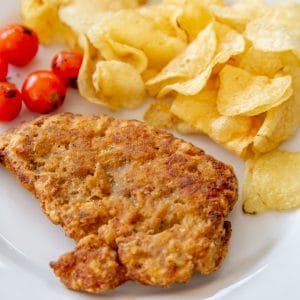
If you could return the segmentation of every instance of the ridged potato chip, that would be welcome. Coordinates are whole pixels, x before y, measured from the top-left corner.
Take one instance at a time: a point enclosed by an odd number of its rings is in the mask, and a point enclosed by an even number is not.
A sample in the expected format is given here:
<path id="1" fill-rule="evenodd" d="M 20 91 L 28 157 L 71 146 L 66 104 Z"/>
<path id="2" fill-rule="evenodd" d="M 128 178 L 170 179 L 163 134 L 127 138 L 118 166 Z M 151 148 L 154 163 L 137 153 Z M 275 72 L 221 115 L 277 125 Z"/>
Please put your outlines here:
<path id="1" fill-rule="evenodd" d="M 220 88 L 218 94 L 217 104 L 219 113 L 226 116 L 233 116 L 237 115 L 250 116 L 258 115 L 280 105 L 288 99 L 292 94 L 292 78 L 288 75 L 275 77 L 273 80 L 265 76 L 256 76 L 242 69 L 228 65 L 227 64 L 220 73 Z"/>
<path id="2" fill-rule="evenodd" d="M 139 12 L 135 10 L 124 10 L 112 14 L 101 22 L 91 27 L 88 32 L 88 36 L 93 45 L 101 52 L 103 51 L 103 42 L 109 39 L 121 44 L 138 49 L 144 52 L 148 61 L 147 68 L 161 69 L 171 60 L 177 55 L 184 50 L 187 43 L 180 38 L 171 36 L 167 34 L 156 25 L 154 21 L 143 15 Z"/>
<path id="3" fill-rule="evenodd" d="M 109 105 L 111 107 L 115 109 L 120 108 L 135 108 L 143 102 L 145 94 L 145 86 L 140 74 L 136 69 L 129 64 L 118 61 L 98 61 L 93 74 L 93 85 L 100 98 L 105 100 Z"/>
<path id="4" fill-rule="evenodd" d="M 268 111 L 266 115 L 265 119 L 253 142 L 253 151 L 259 153 L 264 153 L 274 149 L 280 145 L 284 141 L 291 137 L 296 131 L 300 124 L 300 68 L 291 66 L 287 68 L 286 72 L 290 73 L 293 79 L 293 86 L 294 94 L 286 102 L 279 106 Z"/>
<path id="5" fill-rule="evenodd" d="M 199 33 L 197 37 L 187 48 L 182 54 L 178 56 L 165 67 L 160 74 L 149 80 L 146 84 L 149 88 L 156 86 L 159 91 L 158 97 L 164 96 L 170 92 L 173 91 L 183 95 L 195 95 L 203 89 L 207 82 L 212 72 L 213 67 L 217 64 L 226 62 L 231 56 L 236 55 L 244 51 L 245 43 L 242 35 L 231 29 L 227 26 L 216 22 L 209 24 L 204 30 Z"/>
<path id="6" fill-rule="evenodd" d="M 244 203 L 243 208 L 245 212 L 253 214 L 263 212 L 267 210 L 287 210 L 298 207 L 300 206 L 300 153 L 292 153 L 276 150 L 247 161 L 246 166 L 246 175 L 244 185 Z"/>

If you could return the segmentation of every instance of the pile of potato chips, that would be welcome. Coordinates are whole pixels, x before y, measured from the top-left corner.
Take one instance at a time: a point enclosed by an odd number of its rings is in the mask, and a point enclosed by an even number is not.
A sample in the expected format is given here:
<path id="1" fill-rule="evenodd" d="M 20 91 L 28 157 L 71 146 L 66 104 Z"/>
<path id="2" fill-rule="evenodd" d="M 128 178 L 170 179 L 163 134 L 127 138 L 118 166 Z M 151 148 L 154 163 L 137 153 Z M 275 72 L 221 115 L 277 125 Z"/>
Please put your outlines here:
<path id="1" fill-rule="evenodd" d="M 223 0 L 164 0 L 156 5 L 142 5 L 147 1 L 133 0 L 21 0 L 24 22 L 38 32 L 41 41 L 48 42 L 55 38 L 61 38 L 72 47 L 80 47 L 84 53 L 84 60 L 78 82 L 80 94 L 88 100 L 115 109 L 136 107 L 142 103 L 147 95 L 155 98 L 144 119 L 155 126 L 169 128 L 173 127 L 182 132 L 203 133 L 243 158 L 250 159 L 277 148 L 282 142 L 292 136 L 300 124 L 300 4 L 286 3 L 270 6 L 259 0 L 241 0 L 232 5 L 226 5 Z"/>

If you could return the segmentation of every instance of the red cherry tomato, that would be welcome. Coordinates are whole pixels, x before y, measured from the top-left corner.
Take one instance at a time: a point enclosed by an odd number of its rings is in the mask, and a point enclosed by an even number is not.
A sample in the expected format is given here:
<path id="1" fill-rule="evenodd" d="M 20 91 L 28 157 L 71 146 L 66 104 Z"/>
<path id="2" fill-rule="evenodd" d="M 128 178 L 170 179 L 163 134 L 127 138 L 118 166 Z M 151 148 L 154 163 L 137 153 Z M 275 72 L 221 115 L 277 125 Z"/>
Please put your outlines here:
<path id="1" fill-rule="evenodd" d="M 8 72 L 8 64 L 6 60 L 1 57 L 0 58 L 0 81 L 6 81 L 6 77 Z"/>
<path id="2" fill-rule="evenodd" d="M 35 56 L 38 50 L 39 43 L 37 35 L 32 31 L 28 28 L 20 24 L 12 24 L 4 27 L 0 29 L 0 56 L 4 57 L 8 63 L 18 66 L 23 66 L 29 63 Z"/>
<path id="3" fill-rule="evenodd" d="M 66 85 L 73 86 L 71 87 L 77 88 L 77 80 L 80 68 L 82 63 L 83 57 L 81 53 L 70 51 L 61 51 L 61 52 L 54 56 L 53 60 L 52 61 L 52 68 L 53 72 L 59 76 L 65 81 Z"/>
<path id="4" fill-rule="evenodd" d="M 22 104 L 22 100 L 20 92 L 18 90 L 14 84 L 6 82 L 1 82 L 0 85 L 0 121 L 2 122 L 6 122 L 14 120 L 19 114 L 21 110 Z"/>
<path id="5" fill-rule="evenodd" d="M 25 104 L 30 111 L 45 114 L 49 113 L 61 107 L 64 101 L 66 94 L 66 88 L 63 82 L 57 75 L 50 71 L 35 71 L 28 76 L 24 82 L 22 89 L 22 94 L 23 100 Z"/>

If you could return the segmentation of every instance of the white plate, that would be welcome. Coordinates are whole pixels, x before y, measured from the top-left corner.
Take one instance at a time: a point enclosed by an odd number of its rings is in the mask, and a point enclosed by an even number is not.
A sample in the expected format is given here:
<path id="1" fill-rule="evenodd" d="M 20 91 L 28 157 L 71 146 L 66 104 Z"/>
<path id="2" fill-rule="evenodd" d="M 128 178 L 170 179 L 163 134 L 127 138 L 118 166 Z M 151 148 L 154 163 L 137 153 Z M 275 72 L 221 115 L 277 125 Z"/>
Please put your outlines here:
<path id="1" fill-rule="evenodd" d="M 40 211 L 39 204 L 29 192 L 25 191 L 7 171 L 1 168 L 0 173 L 1 178 L 0 183 L 0 299 L 5 300 L 30 300 L 35 299 L 52 300 L 81 299 L 122 299 L 126 300 L 141 299 L 246 299 L 300 299 L 299 285 L 300 269 L 299 251 L 300 247 L 300 210 L 286 213 L 267 213 L 257 216 L 246 216 L 241 211 L 241 198 L 230 217 L 233 225 L 233 234 L 230 245 L 230 251 L 220 271 L 205 277 L 196 274 L 191 281 L 184 285 L 177 285 L 170 289 L 163 289 L 146 287 L 132 283 L 128 283 L 112 292 L 96 296 L 72 292 L 64 288 L 49 268 L 48 263 L 63 253 L 73 248 L 74 243 L 65 237 L 61 229 L 51 224 Z M 203 136 L 184 136 L 185 139 L 204 149 L 215 157 L 233 165 L 241 183 L 243 179 L 244 165 L 241 160 Z M 32 70 L 48 68 L 52 56 L 59 48 L 41 48 L 38 55 L 30 66 L 22 70 L 11 68 L 10 75 L 16 83 L 20 86 L 25 74 Z M 70 90 L 65 104 L 62 110 L 86 114 L 101 112 L 112 113 L 98 106 L 90 104 L 82 100 L 76 92 Z M 18 0 L 0 0 L 1 7 L 0 14 L 1 25 L 18 20 Z M 141 119 L 146 106 L 138 110 L 113 113 L 115 117 Z M 23 120 L 33 118 L 25 109 L 14 123 L 0 126 L 1 131 Z M 300 150 L 300 131 L 298 136 L 283 147 L 290 150 Z"/>

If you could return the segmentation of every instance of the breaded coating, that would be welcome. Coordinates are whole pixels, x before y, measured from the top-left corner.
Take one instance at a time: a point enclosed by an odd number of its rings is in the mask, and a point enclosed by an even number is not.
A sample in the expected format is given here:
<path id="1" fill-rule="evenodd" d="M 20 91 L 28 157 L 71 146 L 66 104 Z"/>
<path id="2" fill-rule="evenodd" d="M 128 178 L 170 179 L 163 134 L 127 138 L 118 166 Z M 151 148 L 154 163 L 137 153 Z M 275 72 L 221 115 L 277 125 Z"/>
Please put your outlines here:
<path id="1" fill-rule="evenodd" d="M 125 267 L 121 265 L 117 262 L 117 252 L 100 240 L 97 235 L 88 235 L 80 240 L 73 253 L 67 253 L 60 258 L 58 262 L 53 262 L 50 264 L 65 285 L 71 289 L 76 290 L 83 290 L 89 292 L 109 290 L 120 285 L 126 281 L 125 273 L 126 271 Z"/>
<path id="2" fill-rule="evenodd" d="M 132 280 L 148 285 L 168 287 L 177 282 L 186 282 L 192 275 L 194 271 L 204 274 L 208 274 L 218 269 L 226 254 L 231 231 L 229 222 L 225 221 L 237 198 L 237 180 L 232 168 L 206 154 L 191 144 L 175 138 L 171 134 L 140 122 L 119 120 L 105 115 L 85 116 L 70 114 L 59 114 L 41 117 L 2 134 L 0 138 L 0 160 L 8 169 L 16 175 L 20 182 L 40 200 L 42 210 L 53 223 L 61 225 L 68 236 L 78 241 L 77 248 L 50 265 L 68 288 L 90 292 L 97 292 L 112 289 L 128 280 Z"/>

